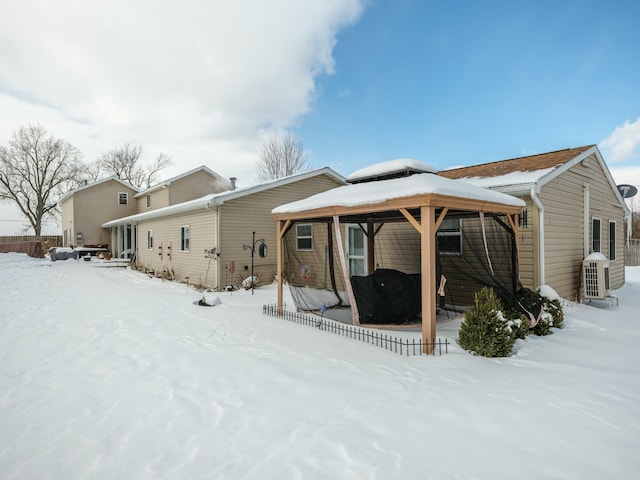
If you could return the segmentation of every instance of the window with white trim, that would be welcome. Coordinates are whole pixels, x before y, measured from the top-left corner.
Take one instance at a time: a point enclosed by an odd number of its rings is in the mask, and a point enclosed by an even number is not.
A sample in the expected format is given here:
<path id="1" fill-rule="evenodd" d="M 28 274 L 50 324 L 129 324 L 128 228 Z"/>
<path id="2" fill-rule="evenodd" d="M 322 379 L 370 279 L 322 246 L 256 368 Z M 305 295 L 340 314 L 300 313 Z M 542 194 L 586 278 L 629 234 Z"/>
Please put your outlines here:
<path id="1" fill-rule="evenodd" d="M 126 192 L 119 192 L 118 195 L 118 204 L 121 205 L 128 205 L 128 193 Z"/>
<path id="2" fill-rule="evenodd" d="M 601 218 L 592 217 L 592 252 L 601 252 Z"/>
<path id="3" fill-rule="evenodd" d="M 313 248 L 313 235 L 312 224 L 296 224 L 296 250 L 303 251 L 311 251 Z"/>
<path id="4" fill-rule="evenodd" d="M 148 230 L 147 231 L 147 250 L 152 250 L 153 248 L 153 231 L 154 230 L 150 229 Z"/>
<path id="5" fill-rule="evenodd" d="M 148 194 L 146 196 L 146 207 L 149 208 L 151 207 L 151 196 L 152 195 Z"/>
<path id="6" fill-rule="evenodd" d="M 612 260 L 616 259 L 616 221 L 610 221 L 609 224 L 609 259 Z"/>
<path id="7" fill-rule="evenodd" d="M 181 228 L 181 232 L 180 236 L 181 240 L 181 251 L 189 252 L 190 248 L 190 226 L 182 226 Z"/>
<path id="8" fill-rule="evenodd" d="M 462 252 L 462 239 L 461 220 L 458 218 L 445 218 L 438 229 L 437 235 L 438 251 L 442 254 L 455 254 L 460 255 Z"/>

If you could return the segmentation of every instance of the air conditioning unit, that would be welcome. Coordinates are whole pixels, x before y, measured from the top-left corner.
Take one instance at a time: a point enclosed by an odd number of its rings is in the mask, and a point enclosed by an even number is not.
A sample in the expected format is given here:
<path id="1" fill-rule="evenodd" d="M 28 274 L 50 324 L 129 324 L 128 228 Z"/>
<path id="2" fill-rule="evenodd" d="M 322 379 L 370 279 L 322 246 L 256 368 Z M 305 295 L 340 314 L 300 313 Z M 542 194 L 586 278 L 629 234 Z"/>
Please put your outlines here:
<path id="1" fill-rule="evenodd" d="M 610 292 L 609 273 L 609 261 L 605 256 L 600 253 L 594 253 L 583 259 L 583 277 L 584 299 L 606 299 L 611 298 Z"/>

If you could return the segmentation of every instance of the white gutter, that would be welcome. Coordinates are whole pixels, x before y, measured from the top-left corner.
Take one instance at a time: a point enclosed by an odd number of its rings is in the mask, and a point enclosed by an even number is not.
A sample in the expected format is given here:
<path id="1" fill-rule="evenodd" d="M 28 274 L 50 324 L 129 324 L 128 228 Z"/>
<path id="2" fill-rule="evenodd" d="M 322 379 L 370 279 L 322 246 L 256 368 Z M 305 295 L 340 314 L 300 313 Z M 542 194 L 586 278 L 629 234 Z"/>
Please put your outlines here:
<path id="1" fill-rule="evenodd" d="M 583 186 L 583 251 L 584 257 L 588 256 L 590 252 L 589 231 L 590 209 L 590 187 L 588 183 L 584 183 Z"/>
<path id="2" fill-rule="evenodd" d="M 538 267 L 539 271 L 539 277 L 538 281 L 539 285 L 545 285 L 545 269 L 544 240 L 545 236 L 544 227 L 544 207 L 537 195 L 538 193 L 536 187 L 532 187 L 530 191 L 530 195 L 539 212 L 538 219 L 539 217 L 538 240 L 538 255 L 539 263 Z"/>

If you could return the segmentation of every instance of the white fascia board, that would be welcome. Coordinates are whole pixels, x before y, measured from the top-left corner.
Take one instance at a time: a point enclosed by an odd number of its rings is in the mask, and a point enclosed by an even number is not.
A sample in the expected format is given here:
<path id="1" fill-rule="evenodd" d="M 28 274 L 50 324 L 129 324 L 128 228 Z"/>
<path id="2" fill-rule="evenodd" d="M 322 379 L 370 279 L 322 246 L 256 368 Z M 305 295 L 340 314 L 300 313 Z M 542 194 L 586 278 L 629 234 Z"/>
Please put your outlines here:
<path id="1" fill-rule="evenodd" d="M 540 188 L 563 173 L 581 162 L 590 156 L 593 155 L 599 163 L 605 175 L 610 186 L 617 198 L 621 206 L 626 214 L 630 214 L 630 211 L 621 195 L 613 178 L 596 144 L 579 155 L 540 178 L 537 183 L 536 191 L 540 193 Z"/>
<path id="2" fill-rule="evenodd" d="M 211 194 L 194 200 L 184 202 L 179 204 L 158 209 L 112 220 L 101 225 L 102 228 L 107 228 L 122 225 L 134 224 L 146 220 L 200 210 L 206 210 L 212 205 L 211 198 Z"/>

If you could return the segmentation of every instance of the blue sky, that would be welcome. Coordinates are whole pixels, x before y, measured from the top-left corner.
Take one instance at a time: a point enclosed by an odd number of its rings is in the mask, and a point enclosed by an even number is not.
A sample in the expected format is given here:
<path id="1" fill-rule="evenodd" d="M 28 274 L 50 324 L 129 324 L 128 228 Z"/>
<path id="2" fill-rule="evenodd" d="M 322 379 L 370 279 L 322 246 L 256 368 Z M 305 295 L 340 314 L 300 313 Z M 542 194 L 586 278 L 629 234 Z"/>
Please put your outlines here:
<path id="1" fill-rule="evenodd" d="M 344 175 L 370 164 L 407 156 L 443 169 L 598 143 L 617 183 L 640 184 L 640 2 L 617 0 L 607 2 L 583 1 L 492 2 L 392 0 L 233 0 L 110 0 L 61 0 L 54 2 L 23 0 L 6 3 L 0 21 L 0 145 L 7 145 L 14 131 L 30 123 L 41 123 L 52 136 L 64 139 L 81 150 L 86 162 L 126 143 L 143 147 L 143 163 L 163 152 L 171 157 L 175 165 L 163 172 L 165 179 L 204 164 L 226 178 L 236 176 L 240 187 L 254 185 L 261 144 L 271 131 L 289 130 L 299 134 L 314 168 L 329 166 Z M 0 207 L 0 234 L 20 232 L 25 222 L 4 203 Z"/>
<path id="2" fill-rule="evenodd" d="M 339 34 L 334 54 L 336 60 L 335 75 L 320 77 L 313 110 L 302 119 L 297 130 L 316 163 L 327 160 L 343 171 L 354 170 L 370 163 L 403 156 L 419 159 L 439 168 L 485 162 L 601 142 L 627 120 L 633 122 L 640 118 L 640 2 L 592 2 L 430 2 L 409 0 L 379 1 L 370 4 L 357 24 Z M 625 165 L 640 165 L 640 147 Z"/>

